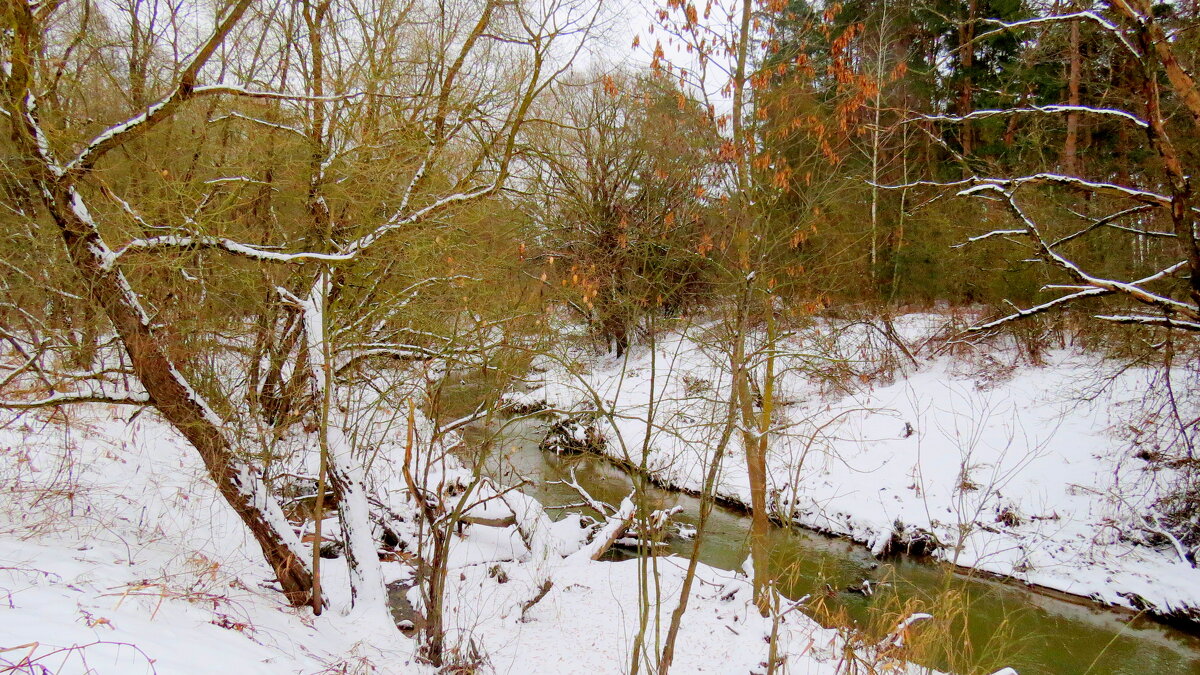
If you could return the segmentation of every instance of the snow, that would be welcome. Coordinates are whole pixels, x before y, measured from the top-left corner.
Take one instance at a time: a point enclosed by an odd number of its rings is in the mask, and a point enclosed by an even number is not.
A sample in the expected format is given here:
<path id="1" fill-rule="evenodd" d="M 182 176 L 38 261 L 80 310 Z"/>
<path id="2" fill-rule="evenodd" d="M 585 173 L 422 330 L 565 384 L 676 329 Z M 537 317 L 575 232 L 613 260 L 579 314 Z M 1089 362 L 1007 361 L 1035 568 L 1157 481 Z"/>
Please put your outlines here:
<path id="1" fill-rule="evenodd" d="M 150 410 L 125 419 L 128 410 L 104 404 L 70 407 L 68 423 L 27 415 L 0 432 L 0 478 L 6 497 L 0 504 L 0 650 L 26 645 L 18 651 L 0 651 L 0 667 L 27 657 L 54 672 L 188 673 L 199 672 L 277 673 L 312 672 L 359 661 L 413 663 L 411 644 L 361 644 L 354 626 L 336 616 L 314 621 L 308 609 L 293 610 L 267 581 L 273 577 L 252 537 L 212 487 L 195 452 Z"/>
<path id="2" fill-rule="evenodd" d="M 778 352 L 777 414 L 770 437 L 768 495 L 775 514 L 804 526 L 855 539 L 881 554 L 897 534 L 903 539 L 930 532 L 940 545 L 936 554 L 948 561 L 1120 606 L 1146 605 L 1163 614 L 1200 609 L 1200 572 L 1180 559 L 1174 546 L 1148 546 L 1142 533 L 1154 529 L 1151 506 L 1170 476 L 1130 457 L 1126 433 L 1142 403 L 1151 371 L 1137 367 L 1123 369 L 1095 354 L 1067 347 L 1049 352 L 1039 367 L 1020 362 L 1015 349 L 989 345 L 986 352 L 926 357 L 914 365 L 898 355 L 889 370 L 880 365 L 887 350 L 871 346 L 872 330 L 846 322 L 821 324 L 783 339 Z M 654 374 L 648 349 L 637 349 L 625 360 L 565 351 L 535 361 L 535 372 L 543 371 L 526 390 L 509 396 L 515 402 L 598 413 L 597 429 L 608 441 L 605 452 L 626 461 L 645 464 L 662 481 L 689 490 L 699 490 L 729 394 L 727 344 L 716 324 L 701 324 L 659 337 Z M 744 460 L 736 433 L 721 475 L 719 495 L 746 505 L 750 500 Z M 925 345 L 947 318 L 934 315 L 910 315 L 895 322 L 909 345 Z M 645 420 L 652 384 L 657 397 L 654 425 Z M 1107 377 L 1112 381 L 1099 395 L 1094 385 Z M 650 427 L 647 457 L 640 456 Z"/>
<path id="3" fill-rule="evenodd" d="M 617 563 L 577 562 L 573 561 L 555 572 L 553 588 L 521 618 L 505 613 L 536 594 L 538 585 L 518 568 L 503 585 L 488 577 L 485 566 L 469 568 L 453 584 L 449 595 L 471 599 L 474 612 L 466 616 L 456 613 L 451 620 L 458 627 L 453 635 L 462 641 L 469 635 L 486 635 L 498 648 L 489 655 L 489 663 L 500 673 L 629 673 L 633 641 L 637 630 L 638 561 L 633 560 Z M 758 615 L 750 601 L 751 590 L 744 578 L 707 567 L 693 596 L 679 639 L 674 671 L 684 673 L 732 673 L 765 672 L 759 665 L 765 658 L 771 623 Z M 810 620 L 795 614 L 784 619 L 782 638 L 785 653 L 790 653 L 789 673 L 832 673 L 839 641 L 836 632 L 813 628 Z M 664 622 L 675 605 L 686 562 L 677 558 L 659 559 L 659 583 L 664 603 L 657 609 Z M 729 584 L 734 593 L 732 600 L 721 600 Z M 652 627 L 647 642 L 652 652 L 656 643 Z M 527 658 L 530 652 L 538 654 L 536 659 Z"/>
<path id="4" fill-rule="evenodd" d="M 288 607 L 253 539 L 210 482 L 196 452 L 151 409 L 139 411 L 108 404 L 83 404 L 63 409 L 7 414 L 0 436 L 0 548 L 0 668 L 27 660 L 52 672 L 191 673 L 435 672 L 416 661 L 417 643 L 362 612 L 327 611 L 315 618 L 308 607 Z M 484 673 L 625 672 L 628 668 L 640 610 L 638 562 L 594 562 L 587 555 L 595 526 L 577 514 L 549 523 L 537 502 L 513 491 L 498 500 L 494 486 L 484 480 L 474 496 L 478 515 L 511 509 L 532 533 L 532 552 L 516 527 L 469 526 L 452 540 L 446 598 L 447 644 L 453 656 L 478 652 Z M 762 672 L 773 623 L 754 612 L 745 576 L 701 565 L 676 655 L 675 672 Z M 842 637 L 794 611 L 780 620 L 780 653 L 788 658 L 789 672 L 832 675 L 842 654 Z M 659 604 L 652 603 L 646 643 L 653 654 L 676 601 L 686 560 L 657 557 Z M 396 487 L 397 445 L 381 446 L 372 467 L 372 492 L 412 525 L 417 511 Z M 322 560 L 323 586 L 334 610 L 349 607 L 349 575 L 344 558 Z M 428 485 L 449 485 L 471 473 L 446 456 L 417 467 Z M 400 560 L 382 562 L 386 582 L 412 580 L 413 568 Z M 325 530 L 336 537 L 338 526 L 331 518 Z M 404 530 L 400 538 L 412 541 L 416 531 Z M 303 464 L 288 473 L 311 474 Z M 311 446 L 311 437 L 292 439 Z"/>

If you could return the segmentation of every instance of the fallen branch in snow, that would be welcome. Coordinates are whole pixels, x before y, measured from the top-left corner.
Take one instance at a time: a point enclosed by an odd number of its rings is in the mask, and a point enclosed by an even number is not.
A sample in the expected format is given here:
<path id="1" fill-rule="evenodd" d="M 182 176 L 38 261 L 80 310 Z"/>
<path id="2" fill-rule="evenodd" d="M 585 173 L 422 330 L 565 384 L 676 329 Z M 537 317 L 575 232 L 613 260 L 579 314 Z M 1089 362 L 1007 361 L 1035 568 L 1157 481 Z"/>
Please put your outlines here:
<path id="1" fill-rule="evenodd" d="M 615 543 L 621 539 L 632 523 L 633 513 L 631 512 L 626 519 L 613 520 L 615 527 L 609 530 L 602 543 L 598 546 L 594 547 L 589 558 L 594 561 L 600 560 L 604 555 Z"/>
<path id="2" fill-rule="evenodd" d="M 624 498 L 618 511 L 610 517 L 603 527 L 597 531 L 592 541 L 573 555 L 582 557 L 586 556 L 592 560 L 599 560 L 617 540 L 621 538 L 631 525 L 636 512 L 632 494 Z"/>
<path id="3" fill-rule="evenodd" d="M 0 654 L 19 650 L 28 649 L 24 656 L 17 662 L 8 661 L 5 657 L 0 657 L 0 666 L 4 666 L 0 672 L 61 672 L 70 656 L 78 653 L 86 666 L 87 660 L 81 653 L 89 648 L 101 645 L 130 648 L 144 659 L 151 673 L 158 673 L 154 666 L 154 660 L 139 647 L 133 643 L 98 640 L 90 643 L 72 645 L 68 647 L 56 648 L 44 654 L 34 657 L 37 650 L 42 647 L 41 642 L 34 642 L 8 647 L 0 647 Z M 54 671 L 47 668 L 40 663 L 52 657 L 65 655 Z"/>
<path id="4" fill-rule="evenodd" d="M 1189 557 L 1189 551 L 1180 539 L 1176 536 L 1160 521 L 1158 512 L 1151 510 L 1144 513 L 1139 511 L 1138 507 L 1119 494 L 1111 494 L 1129 514 L 1136 515 L 1139 522 L 1132 524 L 1147 534 L 1160 536 L 1169 543 L 1181 562 L 1193 568 L 1197 567 L 1194 547 Z M 1099 491 L 1081 486 L 1080 489 L 1093 494 L 1100 495 Z M 1112 524 L 1119 534 L 1125 534 L 1117 523 Z"/>
<path id="5" fill-rule="evenodd" d="M 537 594 L 532 598 L 521 605 L 521 614 L 520 621 L 523 623 L 527 621 L 525 616 L 528 610 L 534 606 L 546 596 L 553 586 L 553 581 L 548 578 L 541 585 Z"/>
<path id="6" fill-rule="evenodd" d="M 463 523 L 488 527 L 504 528 L 516 525 L 516 517 L 511 515 L 495 518 L 477 516 L 468 515 L 463 515 L 458 519 Z"/>
<path id="7" fill-rule="evenodd" d="M 651 515 L 649 520 L 648 529 L 652 532 L 660 532 L 666 527 L 671 517 L 683 511 L 683 505 L 677 505 L 668 509 L 655 510 Z"/>
<path id="8" fill-rule="evenodd" d="M 1145 529 L 1149 532 L 1160 535 L 1170 543 L 1182 562 L 1194 568 L 1196 564 L 1194 560 L 1189 559 L 1188 552 L 1180 540 L 1165 527 L 1160 522 L 1157 514 L 1152 512 L 1142 517 L 1146 524 Z"/>

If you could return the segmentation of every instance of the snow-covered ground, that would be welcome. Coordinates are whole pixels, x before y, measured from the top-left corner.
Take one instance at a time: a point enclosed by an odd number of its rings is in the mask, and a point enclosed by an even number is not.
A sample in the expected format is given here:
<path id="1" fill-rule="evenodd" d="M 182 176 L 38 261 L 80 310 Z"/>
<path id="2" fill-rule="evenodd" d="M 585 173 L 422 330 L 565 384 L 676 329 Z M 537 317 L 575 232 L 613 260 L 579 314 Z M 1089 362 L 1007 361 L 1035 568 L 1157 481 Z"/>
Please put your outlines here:
<path id="1" fill-rule="evenodd" d="M 247 532 L 210 484 L 195 453 L 153 412 L 90 403 L 57 412 L 28 413 L 0 430 L 0 642 L 0 671 L 22 673 L 297 673 L 434 672 L 416 662 L 416 642 L 360 613 L 346 613 L 348 575 L 342 558 L 323 561 L 323 581 L 332 602 L 323 616 L 289 607 L 270 581 L 272 575 Z M 469 526 L 453 545 L 447 597 L 447 643 L 452 653 L 479 655 L 483 672 L 519 673 L 626 672 L 639 622 L 638 563 L 591 562 L 582 520 L 574 516 L 550 525 L 536 503 L 517 494 L 507 500 L 525 525 L 542 523 L 533 554 L 515 528 Z M 752 610 L 746 577 L 702 565 L 680 636 L 675 672 L 763 672 L 772 624 Z M 832 674 L 841 653 L 839 633 L 821 628 L 800 612 L 789 612 L 778 627 L 780 649 L 791 673 Z M 657 560 L 662 603 L 651 609 L 647 642 L 654 654 L 656 622 L 665 630 L 683 574 L 679 558 Z M 402 562 L 386 562 L 383 571 L 389 581 L 412 579 L 412 568 Z M 402 493 L 379 492 L 403 516 L 415 515 Z M 547 579 L 553 583 L 543 598 L 523 610 Z M 394 473 L 396 456 L 372 465 Z M 465 470 L 450 463 L 443 469 L 449 479 Z"/>
<path id="2" fill-rule="evenodd" d="M 0 634 L 0 669 L 26 660 L 46 667 L 49 672 L 144 673 L 268 673 L 337 671 L 345 664 L 354 673 L 365 663 L 412 664 L 413 649 L 409 640 L 373 641 L 335 611 L 315 621 L 310 610 L 293 610 L 267 581 L 274 577 L 249 533 L 207 480 L 197 454 L 153 412 L 145 411 L 130 420 L 132 409 L 88 404 L 53 414 L 27 414 L 0 434 Z M 333 589 L 346 586 L 346 568 L 330 560 L 325 575 Z M 13 672 L 43 672 L 30 666 Z"/>
<path id="3" fill-rule="evenodd" d="M 780 373 L 768 460 L 770 500 L 776 515 L 815 529 L 851 537 L 881 552 L 891 541 L 931 532 L 939 545 L 937 555 L 953 562 L 1110 603 L 1170 614 L 1200 610 L 1200 571 L 1181 558 L 1176 548 L 1146 535 L 1157 527 L 1152 505 L 1172 475 L 1132 456 L 1128 432 L 1143 430 L 1149 369 L 1124 368 L 1093 353 L 1068 347 L 1046 352 L 1037 366 L 1002 344 L 929 356 L 929 338 L 946 324 L 946 316 L 923 314 L 898 318 L 897 333 L 918 355 L 912 361 L 887 345 L 880 331 L 865 325 L 818 324 L 781 339 L 777 369 Z M 646 466 L 660 481 L 697 491 L 727 415 L 729 339 L 712 323 L 661 335 L 654 351 L 636 348 L 626 358 L 598 357 L 574 348 L 537 360 L 529 385 L 510 397 L 514 402 L 576 411 L 599 410 L 596 427 L 606 439 L 605 453 Z M 718 494 L 735 502 L 750 503 L 744 459 L 735 433 L 721 475 Z"/>

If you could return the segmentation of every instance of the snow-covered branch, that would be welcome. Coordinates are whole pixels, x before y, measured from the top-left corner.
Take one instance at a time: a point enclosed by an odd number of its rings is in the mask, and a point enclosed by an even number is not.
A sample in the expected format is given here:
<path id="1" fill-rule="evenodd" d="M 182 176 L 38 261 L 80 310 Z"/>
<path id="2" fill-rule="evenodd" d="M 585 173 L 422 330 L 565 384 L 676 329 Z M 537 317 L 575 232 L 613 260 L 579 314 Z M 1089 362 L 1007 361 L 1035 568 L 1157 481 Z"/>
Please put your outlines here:
<path id="1" fill-rule="evenodd" d="M 991 190 L 1002 192 L 1008 192 L 1016 188 L 1026 186 L 1049 186 L 1066 188 L 1085 193 L 1128 199 L 1146 205 L 1170 209 L 1172 202 L 1171 198 L 1166 195 L 1112 183 L 1090 181 L 1066 175 L 1050 173 L 1039 173 L 1013 178 L 1000 178 L 975 176 L 955 181 L 915 181 L 898 184 L 869 184 L 883 189 L 894 190 L 904 190 L 918 188 L 933 188 L 943 190 L 957 189 L 957 196 L 978 196 Z"/>
<path id="2" fill-rule="evenodd" d="M 207 93 L 218 93 L 195 85 L 198 74 L 251 4 L 251 0 L 238 0 L 217 23 L 217 27 L 181 72 L 177 83 L 170 93 L 138 114 L 105 130 L 91 140 L 66 167 L 67 174 L 79 174 L 88 172 L 104 154 L 146 131 L 151 127 L 171 116 L 176 108 L 185 101 Z"/>
<path id="3" fill-rule="evenodd" d="M 959 192 L 960 196 L 973 194 L 972 190 L 992 186 L 1008 192 L 1020 187 L 1029 186 L 1049 186 L 1065 188 L 1091 194 L 1099 194 L 1128 199 L 1141 203 L 1170 209 L 1172 201 L 1170 197 L 1156 193 L 1111 183 L 1095 182 L 1061 174 L 1047 173 L 1039 173 L 1015 178 L 984 178 L 974 177 L 965 181 L 971 187 Z M 944 184 L 948 187 L 956 184 Z"/>
<path id="4" fill-rule="evenodd" d="M 190 86 L 181 81 L 172 92 L 140 113 L 101 132 L 67 165 L 66 172 L 87 173 L 104 154 L 146 131 L 160 121 L 170 116 L 179 105 L 189 100 L 207 96 L 224 95 L 258 99 L 308 102 L 321 101 L 341 101 L 366 96 L 366 92 L 356 91 L 343 94 L 317 97 L 265 90 L 258 90 L 239 85 L 225 84 Z"/>
<path id="5" fill-rule="evenodd" d="M 1045 303 L 1025 309 L 1016 308 L 1014 312 L 999 319 L 983 324 L 973 326 L 969 328 L 967 332 L 983 332 L 993 329 L 1010 322 L 1043 313 L 1050 310 L 1080 299 L 1111 294 L 1112 291 L 1096 288 L 1087 288 L 1087 289 L 1059 297 Z"/>
<path id="6" fill-rule="evenodd" d="M 920 115 L 904 120 L 902 124 L 924 121 L 954 123 L 958 123 L 994 117 L 1000 117 L 1027 114 L 1046 114 L 1053 115 L 1075 113 L 1082 113 L 1120 118 L 1129 121 L 1143 129 L 1148 128 L 1149 124 L 1138 116 L 1120 109 L 1100 108 L 1078 105 L 1053 104 L 1055 105 L 1018 107 L 1010 108 L 977 110 L 961 116 L 949 115 Z"/>
<path id="7" fill-rule="evenodd" d="M 367 248 L 392 231 L 415 224 L 434 214 L 455 204 L 464 203 L 483 197 L 495 191 L 497 186 L 493 185 L 448 196 L 404 217 L 398 217 L 345 247 L 341 253 L 286 252 L 239 242 L 229 238 L 198 235 L 168 235 L 133 240 L 119 249 L 109 258 L 107 269 L 111 269 L 123 255 L 135 251 L 140 251 L 212 249 L 255 260 L 282 263 L 297 263 L 315 261 L 335 263 L 352 261 Z M 451 277 L 441 277 L 431 278 L 410 286 L 405 292 L 413 293 L 422 286 L 436 281 L 461 279 L 478 280 L 468 275 L 456 275 Z M 127 212 L 136 216 L 131 208 L 125 208 Z M 411 296 L 404 303 L 411 300 Z"/>
<path id="8" fill-rule="evenodd" d="M 1149 210 L 1154 207 L 1142 204 L 1109 215 L 1095 220 L 1088 227 L 1061 238 L 1050 244 L 1052 249 L 1082 236 L 1101 227 L 1108 227 L 1144 236 L 1153 236 L 1174 238 L 1176 234 L 1168 232 L 1154 232 L 1114 224 L 1114 221 Z"/>
<path id="9" fill-rule="evenodd" d="M 1166 317 L 1101 317 L 1107 320 L 1187 328 L 1189 324 L 1200 324 L 1200 312 L 1197 308 L 1164 295 L 1146 290 L 1145 285 L 1174 276 L 1188 267 L 1187 261 L 1179 262 L 1155 273 L 1132 282 L 1101 278 L 1091 275 L 1055 250 L 1055 245 L 1046 241 L 1036 223 L 1016 202 L 1014 191 L 1023 184 L 1019 178 L 1008 181 L 986 181 L 960 192 L 960 194 L 977 194 L 982 191 L 1002 195 L 1011 213 L 1024 227 L 1023 231 L 1037 248 L 1039 257 L 1046 262 L 1063 270 L 1081 285 L 1083 289 L 1028 309 L 1019 309 L 1014 313 L 1000 319 L 971 328 L 975 332 L 987 330 L 1008 322 L 1040 313 L 1082 298 L 1113 294 L 1122 294 L 1144 304 L 1160 308 Z M 1015 235 L 1015 230 L 999 230 L 980 238 L 985 238 L 999 232 Z M 1168 318 L 1172 313 L 1184 316 L 1184 321 Z"/>
<path id="10" fill-rule="evenodd" d="M 896 627 L 878 644 L 882 648 L 892 647 L 899 648 L 903 647 L 907 634 L 908 630 L 919 621 L 928 620 L 933 618 L 932 614 L 918 612 L 910 615 L 898 623 Z"/>
<path id="11" fill-rule="evenodd" d="M 1039 248 L 1041 257 L 1050 263 L 1062 269 L 1082 284 L 1124 294 L 1140 302 L 1183 314 L 1190 320 L 1200 320 L 1200 313 L 1196 308 L 1168 297 L 1150 292 L 1141 288 L 1141 284 L 1165 278 L 1186 267 L 1187 262 L 1181 262 L 1136 282 L 1125 282 L 1100 278 L 1088 274 L 1075 264 L 1052 249 L 1042 236 L 1035 223 L 1018 205 L 1013 194 L 1009 191 L 1007 201 L 1010 211 L 1025 224 L 1029 234 Z"/>
<path id="12" fill-rule="evenodd" d="M 240 113 L 235 111 L 225 115 L 211 119 L 212 123 L 232 119 L 238 119 L 246 121 L 272 129 L 286 132 L 297 135 L 308 141 L 308 135 L 304 133 L 301 129 L 287 125 L 272 122 Z"/>
<path id="13" fill-rule="evenodd" d="M 343 254 L 330 254 L 311 252 L 302 252 L 288 253 L 246 244 L 227 238 L 200 236 L 165 235 L 164 236 L 133 240 L 116 251 L 110 260 L 110 267 L 117 262 L 119 258 L 132 251 L 153 251 L 170 249 L 185 250 L 208 249 L 220 250 L 231 254 L 256 260 L 286 263 L 295 263 L 311 261 L 340 262 L 351 260 L 354 256 Z"/>
<path id="14" fill-rule="evenodd" d="M 407 215 L 397 212 L 388 222 L 350 244 L 343 249 L 345 255 L 351 257 L 356 256 L 393 231 L 416 224 L 454 205 L 463 204 L 491 195 L 499 189 L 499 183 L 492 184 L 457 193 L 443 197 L 424 207 Z"/>
<path id="15" fill-rule="evenodd" d="M 339 374 L 364 360 L 371 358 L 388 358 L 403 361 L 431 361 L 437 359 L 443 359 L 452 360 L 452 357 L 477 353 L 478 350 L 431 349 L 417 345 L 396 345 L 375 347 L 354 352 L 347 362 L 336 370 Z M 352 350 L 340 348 L 339 352 L 346 352 Z"/>
<path id="16" fill-rule="evenodd" d="M 1145 315 L 1096 315 L 1094 318 L 1115 323 L 1181 329 L 1200 333 L 1200 322 L 1182 320 L 1173 318 L 1169 315 L 1165 314 L 1161 316 Z"/>
<path id="17" fill-rule="evenodd" d="M 56 394 L 40 399 L 26 401 L 18 400 L 0 400 L 0 408 L 20 410 L 25 410 L 83 403 L 103 403 L 123 405 L 137 405 L 142 406 L 151 404 L 149 396 L 143 393 L 115 394 L 107 394 L 99 392 L 91 393 L 69 394 Z"/>
<path id="18" fill-rule="evenodd" d="M 971 243 L 974 243 L 996 237 L 1018 236 L 1026 234 L 1024 229 L 996 229 L 983 234 L 970 237 L 963 243 L 954 245 L 955 248 L 961 247 Z"/>
<path id="19" fill-rule="evenodd" d="M 974 42 L 980 42 L 1002 33 L 1054 23 L 1068 23 L 1081 20 L 1089 22 L 1114 36 L 1131 56 L 1140 57 L 1139 52 L 1124 31 L 1110 20 L 1093 11 L 1080 11 L 1076 12 L 1044 16 L 1010 22 L 1006 22 L 995 19 L 984 19 L 979 22 L 997 27 L 992 30 L 978 35 L 974 38 Z"/>

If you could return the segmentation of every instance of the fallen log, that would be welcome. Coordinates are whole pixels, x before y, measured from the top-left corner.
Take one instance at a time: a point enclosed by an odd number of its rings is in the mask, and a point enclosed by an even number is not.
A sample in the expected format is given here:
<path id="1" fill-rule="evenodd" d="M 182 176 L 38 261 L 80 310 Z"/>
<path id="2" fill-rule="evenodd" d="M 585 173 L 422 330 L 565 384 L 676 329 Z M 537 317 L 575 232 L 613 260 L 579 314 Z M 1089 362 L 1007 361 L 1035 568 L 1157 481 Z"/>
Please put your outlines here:
<path id="1" fill-rule="evenodd" d="M 460 521 L 467 524 L 489 527 L 502 528 L 516 525 L 516 519 L 514 515 L 510 515 L 499 517 L 492 517 L 474 516 L 469 514 L 461 516 Z"/>

